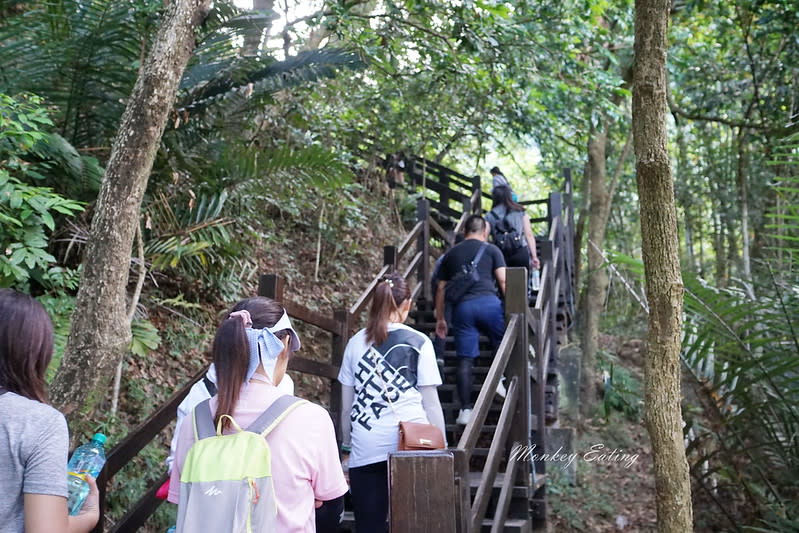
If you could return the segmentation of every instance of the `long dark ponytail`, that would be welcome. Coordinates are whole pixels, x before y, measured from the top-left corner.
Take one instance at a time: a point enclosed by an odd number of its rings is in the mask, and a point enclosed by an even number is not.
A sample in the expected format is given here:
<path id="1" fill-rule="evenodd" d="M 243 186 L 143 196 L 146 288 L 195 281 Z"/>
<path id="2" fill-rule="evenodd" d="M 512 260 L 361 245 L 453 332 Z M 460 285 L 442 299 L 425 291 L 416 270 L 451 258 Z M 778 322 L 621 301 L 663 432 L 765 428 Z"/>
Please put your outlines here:
<path id="1" fill-rule="evenodd" d="M 403 303 L 410 298 L 410 291 L 404 278 L 395 271 L 386 275 L 376 286 L 366 326 L 366 342 L 378 345 L 383 343 L 388 338 L 388 325 L 392 313 L 398 310 Z"/>
<path id="2" fill-rule="evenodd" d="M 218 423 L 222 415 L 232 415 L 238 402 L 241 387 L 246 377 L 249 364 L 249 345 L 243 321 L 239 316 L 230 317 L 230 313 L 245 310 L 249 312 L 252 320 L 252 327 L 258 329 L 273 327 L 283 315 L 284 308 L 273 300 L 263 297 L 255 297 L 242 300 L 231 309 L 217 330 L 212 347 L 213 360 L 216 368 L 218 405 L 216 410 L 215 423 Z M 281 339 L 288 335 L 288 329 L 275 333 Z M 222 425 L 223 429 L 230 428 L 230 420 L 224 419 Z"/>
<path id="3" fill-rule="evenodd" d="M 510 187 L 505 185 L 496 186 L 492 191 L 492 209 L 493 209 L 501 205 L 505 207 L 508 212 L 515 211 L 523 212 L 526 208 L 513 200 L 512 191 Z"/>

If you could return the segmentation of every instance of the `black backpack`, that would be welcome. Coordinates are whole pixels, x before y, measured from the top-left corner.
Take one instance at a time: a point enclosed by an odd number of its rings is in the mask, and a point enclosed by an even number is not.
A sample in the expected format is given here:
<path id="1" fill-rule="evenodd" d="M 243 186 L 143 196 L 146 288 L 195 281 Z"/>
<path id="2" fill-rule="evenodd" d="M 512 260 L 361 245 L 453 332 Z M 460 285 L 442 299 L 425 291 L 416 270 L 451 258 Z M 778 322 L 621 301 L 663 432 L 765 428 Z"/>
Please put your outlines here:
<path id="1" fill-rule="evenodd" d="M 477 267 L 487 246 L 486 243 L 482 243 L 475 256 L 470 262 L 464 264 L 451 280 L 449 280 L 445 287 L 445 301 L 451 305 L 455 305 L 460 302 L 465 295 L 470 291 L 473 286 L 479 282 L 479 274 Z"/>
<path id="2" fill-rule="evenodd" d="M 493 210 L 491 212 L 498 221 L 497 223 L 492 226 L 492 236 L 494 244 L 502 251 L 504 256 L 509 256 L 524 246 L 524 237 L 507 221 L 508 211 L 506 210 L 505 215 L 500 219 Z"/>

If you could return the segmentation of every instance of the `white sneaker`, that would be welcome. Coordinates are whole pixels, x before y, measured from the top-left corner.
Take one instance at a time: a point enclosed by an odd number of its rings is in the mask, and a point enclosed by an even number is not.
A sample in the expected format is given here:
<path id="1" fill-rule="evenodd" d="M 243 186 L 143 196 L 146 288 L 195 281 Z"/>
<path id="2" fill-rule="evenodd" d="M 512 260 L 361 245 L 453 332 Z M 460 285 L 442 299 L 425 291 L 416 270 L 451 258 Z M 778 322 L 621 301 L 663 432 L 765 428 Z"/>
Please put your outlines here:
<path id="1" fill-rule="evenodd" d="M 468 425 L 471 418 L 472 413 L 472 409 L 461 409 L 458 416 L 456 420 L 456 424 L 463 425 Z"/>
<path id="2" fill-rule="evenodd" d="M 504 385 L 504 378 L 505 380 L 504 376 L 499 382 L 495 391 L 496 395 L 504 400 L 506 398 L 507 394 L 507 393 L 506 389 Z"/>

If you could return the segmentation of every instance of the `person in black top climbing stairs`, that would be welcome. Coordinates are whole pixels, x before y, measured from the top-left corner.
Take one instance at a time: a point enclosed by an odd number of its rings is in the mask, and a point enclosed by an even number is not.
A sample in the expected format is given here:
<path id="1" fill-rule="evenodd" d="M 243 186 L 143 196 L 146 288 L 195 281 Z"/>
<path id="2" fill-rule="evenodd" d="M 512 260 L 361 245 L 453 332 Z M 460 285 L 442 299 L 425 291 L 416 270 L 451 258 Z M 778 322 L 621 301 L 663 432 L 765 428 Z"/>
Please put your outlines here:
<path id="1" fill-rule="evenodd" d="M 447 336 L 448 327 L 444 312 L 446 299 L 453 305 L 452 326 L 458 363 L 456 379 L 461 408 L 456 422 L 463 425 L 468 424 L 473 406 L 472 393 L 474 360 L 479 354 L 479 337 L 481 333 L 487 335 L 494 349 L 498 346 L 503 336 L 505 327 L 503 306 L 498 296 L 495 281 L 503 295 L 505 291 L 505 262 L 501 251 L 494 245 L 487 242 L 490 226 L 480 215 L 472 215 L 466 221 L 464 226 L 465 240 L 450 250 L 441 265 L 436 296 L 436 334 L 441 337 Z"/>

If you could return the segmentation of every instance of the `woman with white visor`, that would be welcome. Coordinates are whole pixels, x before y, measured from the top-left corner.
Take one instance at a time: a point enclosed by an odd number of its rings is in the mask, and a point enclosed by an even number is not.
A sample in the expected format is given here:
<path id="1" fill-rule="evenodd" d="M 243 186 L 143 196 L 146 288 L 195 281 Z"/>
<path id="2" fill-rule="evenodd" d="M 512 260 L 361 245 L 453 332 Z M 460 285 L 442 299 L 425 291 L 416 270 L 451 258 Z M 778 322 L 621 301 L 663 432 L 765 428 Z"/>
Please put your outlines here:
<path id="1" fill-rule="evenodd" d="M 211 397 L 209 406 L 215 423 L 221 423 L 224 434 L 232 431 L 229 416 L 242 428 L 248 427 L 277 400 L 287 394 L 282 385 L 291 353 L 300 348 L 300 341 L 283 307 L 269 298 L 255 297 L 237 302 L 217 331 L 212 350 L 214 362 L 211 369 L 215 375 L 216 395 Z M 309 402 L 304 402 L 295 408 L 265 437 L 271 451 L 272 476 L 277 507 L 278 532 L 317 532 L 316 508 L 327 502 L 335 502 L 338 513 L 332 513 L 336 518 L 343 508 L 342 496 L 349 490 L 340 465 L 332 419 L 324 408 Z M 192 424 L 180 424 L 174 440 L 174 454 L 168 496 L 170 502 L 177 503 L 180 499 L 180 472 L 189 449 L 196 442 Z M 186 413 L 191 412 L 192 407 L 186 406 Z M 203 400 L 200 390 L 196 396 Z"/>

